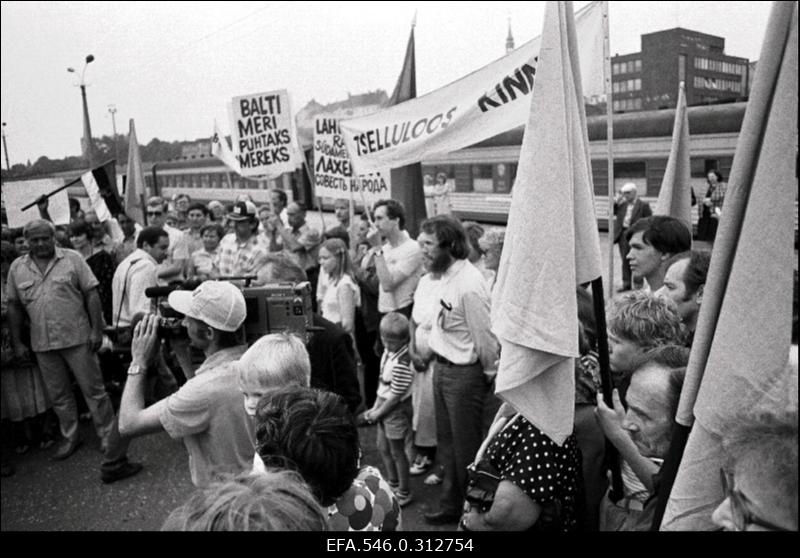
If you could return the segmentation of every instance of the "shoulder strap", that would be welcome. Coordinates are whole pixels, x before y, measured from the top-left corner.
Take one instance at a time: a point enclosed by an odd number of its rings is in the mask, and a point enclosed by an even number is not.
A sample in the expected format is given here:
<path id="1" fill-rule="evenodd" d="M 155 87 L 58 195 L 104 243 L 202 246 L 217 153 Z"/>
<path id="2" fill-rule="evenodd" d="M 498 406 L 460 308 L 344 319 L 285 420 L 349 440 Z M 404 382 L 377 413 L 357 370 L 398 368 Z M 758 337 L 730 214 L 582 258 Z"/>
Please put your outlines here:
<path id="1" fill-rule="evenodd" d="M 132 261 L 126 271 L 125 276 L 123 282 L 123 290 L 117 313 L 117 317 L 115 321 L 115 329 L 119 329 L 119 322 L 121 315 L 121 310 L 124 302 L 127 289 L 127 279 L 129 275 L 131 268 L 142 258 L 138 258 Z"/>

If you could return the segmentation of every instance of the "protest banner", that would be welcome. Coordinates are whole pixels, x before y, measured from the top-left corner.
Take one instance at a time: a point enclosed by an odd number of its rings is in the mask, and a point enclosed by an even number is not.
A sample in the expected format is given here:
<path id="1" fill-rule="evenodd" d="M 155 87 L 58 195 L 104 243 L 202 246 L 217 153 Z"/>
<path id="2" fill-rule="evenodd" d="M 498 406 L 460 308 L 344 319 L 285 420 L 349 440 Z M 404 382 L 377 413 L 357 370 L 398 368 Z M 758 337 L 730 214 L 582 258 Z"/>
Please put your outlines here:
<path id="1" fill-rule="evenodd" d="M 530 110 L 530 97 L 535 77 L 541 37 L 537 37 L 500 59 L 452 83 L 427 94 L 367 116 L 342 121 L 340 126 L 356 173 L 367 173 L 386 168 L 396 168 L 420 161 L 427 156 L 455 151 L 525 124 Z M 576 33 L 581 62 L 582 89 L 586 97 L 595 97 L 603 94 L 603 43 L 601 1 L 589 3 L 575 14 Z"/>
<path id="2" fill-rule="evenodd" d="M 269 178 L 275 178 L 286 172 L 292 172 L 297 166 L 297 159 L 294 120 L 291 114 L 288 92 L 284 90 L 234 97 L 230 108 L 233 149 L 240 167 L 242 176 L 249 177 L 257 176 Z"/>
<path id="3" fill-rule="evenodd" d="M 371 205 L 374 201 L 391 198 L 390 168 L 385 169 L 380 172 L 357 176 L 353 173 L 351 162 L 344 144 L 338 119 L 329 117 L 316 117 L 314 129 L 314 181 L 317 196 L 325 198 L 362 200 L 361 189 L 365 192 L 363 198 Z"/>
<path id="4" fill-rule="evenodd" d="M 23 211 L 22 207 L 35 200 L 40 196 L 45 195 L 63 186 L 66 181 L 62 178 L 48 178 L 44 179 L 14 181 L 4 182 L 2 190 L 2 195 L 7 215 L 9 227 L 14 228 L 22 227 L 29 221 L 40 218 L 39 210 L 35 205 Z M 48 212 L 54 223 L 58 225 L 67 225 L 70 221 L 70 211 L 67 190 L 62 190 L 49 198 Z"/>

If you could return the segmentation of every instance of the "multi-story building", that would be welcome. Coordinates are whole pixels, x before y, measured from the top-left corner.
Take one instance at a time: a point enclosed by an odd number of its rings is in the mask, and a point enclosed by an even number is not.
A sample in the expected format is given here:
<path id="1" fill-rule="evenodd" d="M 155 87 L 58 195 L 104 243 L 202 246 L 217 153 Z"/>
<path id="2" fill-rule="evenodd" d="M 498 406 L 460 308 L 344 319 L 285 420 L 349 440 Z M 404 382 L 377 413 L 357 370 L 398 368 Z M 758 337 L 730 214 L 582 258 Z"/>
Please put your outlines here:
<path id="1" fill-rule="evenodd" d="M 619 112 L 673 108 L 677 105 L 678 86 L 681 81 L 685 82 L 687 105 L 711 104 L 726 101 L 744 100 L 748 94 L 750 68 L 748 59 L 724 54 L 725 38 L 679 28 L 675 28 L 642 35 L 640 52 L 612 57 L 612 87 L 613 111 Z"/>

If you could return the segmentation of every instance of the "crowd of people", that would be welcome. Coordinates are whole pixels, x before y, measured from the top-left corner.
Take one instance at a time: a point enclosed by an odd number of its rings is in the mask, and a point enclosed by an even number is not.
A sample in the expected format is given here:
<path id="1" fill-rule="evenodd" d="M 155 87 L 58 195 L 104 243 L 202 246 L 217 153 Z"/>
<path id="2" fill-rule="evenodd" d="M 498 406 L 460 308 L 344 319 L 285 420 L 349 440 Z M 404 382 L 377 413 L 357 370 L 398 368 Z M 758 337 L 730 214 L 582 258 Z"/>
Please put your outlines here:
<path id="1" fill-rule="evenodd" d="M 423 222 L 415 239 L 406 229 L 405 208 L 395 200 L 382 200 L 357 216 L 345 199 L 335 201 L 336 228 L 318 230 L 306 221 L 306 209 L 276 189 L 269 205 L 258 207 L 245 195 L 230 204 L 152 197 L 146 201 L 146 224 L 121 213 L 102 223 L 96 212 L 72 202 L 71 224 L 57 227 L 44 216 L 15 231 L 4 225 L 2 249 L 3 416 L 14 428 L 4 429 L 19 454 L 35 443 L 47 448 L 61 434 L 52 457 L 63 461 L 80 448 L 79 417 L 90 414 L 104 455 L 99 478 L 109 484 L 138 474 L 144 465 L 127 460 L 128 446 L 138 437 L 162 431 L 186 446 L 195 494 L 165 520 L 165 530 L 402 530 L 402 510 L 416 501 L 410 477 L 425 474 L 424 484 L 441 485 L 438 506 L 424 513 L 425 522 L 466 530 L 594 531 L 650 530 L 659 497 L 660 470 L 670 447 L 677 408 L 708 274 L 711 253 L 692 249 L 692 231 L 674 217 L 655 216 L 630 183 L 621 189 L 612 233 L 623 257 L 622 291 L 608 302 L 608 352 L 614 390 L 610 406 L 602 396 L 599 355 L 601 342 L 589 292 L 577 286 L 580 358 L 575 359 L 575 422 L 573 433 L 560 445 L 493 392 L 501 347 L 491 328 L 492 293 L 503 250 L 504 230 L 460 221 L 450 214 L 445 175 L 436 193 L 437 214 Z M 754 435 L 726 442 L 732 460 L 719 479 L 726 498 L 712 516 L 721 528 L 797 530 L 797 409 L 744 418 Z M 269 333 L 248 346 L 241 332 L 248 310 L 242 288 L 309 281 L 312 289 L 311 326 L 305 334 Z M 716 175 L 701 211 L 718 220 L 724 195 Z M 359 439 L 374 435 L 381 463 L 362 463 Z M 619 468 L 623 494 L 611 490 L 608 468 Z M 606 454 L 606 440 L 617 450 L 614 464 Z M 3 475 L 14 474 L 4 454 Z"/>

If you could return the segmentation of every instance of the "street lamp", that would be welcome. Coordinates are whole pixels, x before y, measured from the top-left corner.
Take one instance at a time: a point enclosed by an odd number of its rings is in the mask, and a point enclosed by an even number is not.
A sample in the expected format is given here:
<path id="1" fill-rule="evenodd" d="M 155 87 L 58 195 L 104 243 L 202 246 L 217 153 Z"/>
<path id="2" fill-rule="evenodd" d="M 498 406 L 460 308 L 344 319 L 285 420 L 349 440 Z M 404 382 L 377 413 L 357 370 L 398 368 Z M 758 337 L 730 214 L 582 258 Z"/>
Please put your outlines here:
<path id="1" fill-rule="evenodd" d="M 6 127 L 7 123 L 2 121 L 2 138 L 5 157 L 6 166 L 8 171 L 10 172 L 10 168 L 6 136 Z"/>
<path id="2" fill-rule="evenodd" d="M 79 84 L 81 90 L 83 109 L 84 131 L 83 146 L 83 153 L 90 167 L 94 168 L 94 147 L 92 139 L 86 94 L 86 86 L 84 78 L 87 66 L 94 60 L 94 56 L 90 54 L 86 56 Z M 74 68 L 68 66 L 67 71 L 71 73 L 77 73 Z"/>
<path id="3" fill-rule="evenodd" d="M 116 164 L 120 164 L 119 158 L 118 147 L 117 135 L 115 121 L 115 114 L 117 111 L 116 106 L 112 104 L 108 106 L 108 110 L 111 115 L 112 120 L 112 124 L 114 144 L 114 149 Z"/>

